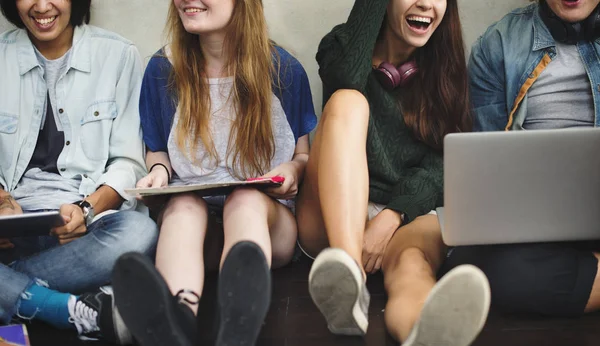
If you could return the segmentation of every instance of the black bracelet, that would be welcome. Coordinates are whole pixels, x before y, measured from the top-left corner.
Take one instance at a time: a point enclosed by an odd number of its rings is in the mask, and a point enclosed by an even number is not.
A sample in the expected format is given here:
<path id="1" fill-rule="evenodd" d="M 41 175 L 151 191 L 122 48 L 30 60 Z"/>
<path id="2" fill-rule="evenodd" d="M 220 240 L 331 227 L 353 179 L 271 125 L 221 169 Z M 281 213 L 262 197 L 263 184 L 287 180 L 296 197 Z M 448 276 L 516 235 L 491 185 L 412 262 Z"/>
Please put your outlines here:
<path id="1" fill-rule="evenodd" d="M 152 165 L 149 171 L 150 172 L 152 171 L 154 167 L 158 166 L 162 166 L 166 171 L 168 176 L 168 182 L 170 182 L 171 178 L 171 176 L 169 170 L 166 165 L 165 165 L 161 163 L 156 163 Z"/>

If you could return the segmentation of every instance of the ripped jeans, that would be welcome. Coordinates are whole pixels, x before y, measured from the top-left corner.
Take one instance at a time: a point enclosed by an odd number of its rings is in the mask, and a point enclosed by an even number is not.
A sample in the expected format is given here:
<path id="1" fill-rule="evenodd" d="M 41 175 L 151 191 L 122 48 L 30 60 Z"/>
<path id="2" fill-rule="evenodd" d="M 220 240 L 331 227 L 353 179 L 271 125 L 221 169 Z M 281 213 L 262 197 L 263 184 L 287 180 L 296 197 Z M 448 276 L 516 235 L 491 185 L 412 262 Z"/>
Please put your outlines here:
<path id="1" fill-rule="evenodd" d="M 0 250 L 14 260 L 10 265 L 0 264 L 0 324 L 8 324 L 16 315 L 27 320 L 33 316 L 17 315 L 21 299 L 27 299 L 25 292 L 32 284 L 39 283 L 59 292 L 79 294 L 109 283 L 112 269 L 119 256 L 132 251 L 152 255 L 155 250 L 158 237 L 157 225 L 146 215 L 133 211 L 120 211 L 103 217 L 91 224 L 88 229 L 88 234 L 67 244 L 60 246 L 57 238 L 52 236 L 40 237 L 16 238 L 11 239 L 16 248 L 9 250 Z"/>

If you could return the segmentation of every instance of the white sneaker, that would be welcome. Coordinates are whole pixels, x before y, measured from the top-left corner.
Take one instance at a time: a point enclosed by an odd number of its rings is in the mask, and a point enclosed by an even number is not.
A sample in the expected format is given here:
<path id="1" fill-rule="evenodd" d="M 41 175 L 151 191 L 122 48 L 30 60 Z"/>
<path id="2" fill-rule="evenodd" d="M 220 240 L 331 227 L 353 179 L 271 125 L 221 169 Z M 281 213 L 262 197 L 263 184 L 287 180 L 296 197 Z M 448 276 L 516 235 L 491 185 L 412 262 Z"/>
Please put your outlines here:
<path id="1" fill-rule="evenodd" d="M 326 319 L 330 331 L 335 334 L 348 335 L 365 335 L 368 327 L 368 309 L 370 298 L 360 267 L 351 256 L 341 249 L 327 248 L 318 255 L 313 264 L 309 276 L 309 292 L 314 302 Z"/>
<path id="2" fill-rule="evenodd" d="M 402 346 L 468 346 L 474 341 L 484 326 L 489 310 L 491 295 L 488 281 L 484 273 L 476 267 L 471 265 L 461 265 L 447 273 L 434 287 L 425 301 L 421 314 L 408 337 Z"/>

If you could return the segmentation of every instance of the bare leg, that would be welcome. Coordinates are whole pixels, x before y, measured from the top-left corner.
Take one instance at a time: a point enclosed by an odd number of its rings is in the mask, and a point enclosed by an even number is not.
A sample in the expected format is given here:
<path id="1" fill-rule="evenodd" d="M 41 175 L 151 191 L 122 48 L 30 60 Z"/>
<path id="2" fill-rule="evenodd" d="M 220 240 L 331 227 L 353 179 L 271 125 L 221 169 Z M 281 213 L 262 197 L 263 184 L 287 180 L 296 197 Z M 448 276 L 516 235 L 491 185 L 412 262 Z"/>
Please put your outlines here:
<path id="1" fill-rule="evenodd" d="M 119 259 L 113 271 L 113 285 L 117 305 L 125 323 L 138 342 L 143 345 L 193 345 L 197 337 L 197 298 L 203 290 L 205 267 L 203 247 L 210 218 L 206 202 L 194 193 L 172 196 L 159 218 L 160 232 L 155 264 L 140 254 L 126 254 Z M 210 230 L 218 235 L 221 231 L 217 228 Z M 180 299 L 174 300 L 175 294 Z M 190 291 L 195 294 L 190 294 L 185 291 Z M 179 294 L 182 289 L 185 293 Z"/>
<path id="2" fill-rule="evenodd" d="M 282 266 L 288 263 L 292 258 L 297 236 L 297 229 L 295 219 L 289 209 L 260 191 L 250 188 L 241 188 L 233 191 L 226 200 L 223 214 L 225 239 L 218 286 L 219 328 L 216 345 L 254 345 L 257 339 L 269 307 L 271 298 L 271 281 L 270 266 Z"/>
<path id="3" fill-rule="evenodd" d="M 354 90 L 339 90 L 332 95 L 325 108 L 312 147 L 297 205 L 297 216 L 300 242 L 306 252 L 314 256 L 318 256 L 312 266 L 309 276 L 309 291 L 313 300 L 326 319 L 329 328 L 334 334 L 364 335 L 368 327 L 368 315 L 369 295 L 365 285 L 365 276 L 362 261 L 363 239 L 367 216 L 369 178 L 366 153 L 366 143 L 370 109 L 367 101 L 363 95 Z M 329 246 L 332 248 L 320 252 Z"/>
<path id="4" fill-rule="evenodd" d="M 429 293 L 436 283 L 436 273 L 442 262 L 446 248 L 442 240 L 436 215 L 427 215 L 419 218 L 398 230 L 387 246 L 383 264 L 383 270 L 385 277 L 385 287 L 389 297 L 385 312 L 385 320 L 390 334 L 397 340 L 406 340 L 414 324 L 418 318 L 424 303 Z"/>
<path id="5" fill-rule="evenodd" d="M 204 267 L 203 248 L 208 222 L 208 211 L 206 201 L 194 194 L 181 194 L 170 199 L 162 215 L 162 221 L 156 257 L 156 267 L 163 277 L 174 295 L 182 289 L 191 290 L 200 295 L 203 289 L 205 268 Z M 189 304 L 190 308 L 197 314 L 197 305 Z"/>
<path id="6" fill-rule="evenodd" d="M 221 265 L 232 247 L 240 241 L 251 241 L 259 245 L 266 257 L 269 264 L 273 263 L 273 267 L 280 267 L 289 263 L 293 255 L 297 233 L 297 226 L 293 215 L 288 208 L 265 194 L 255 189 L 248 188 L 236 189 L 236 190 L 228 196 L 223 213 L 225 240 Z"/>
<path id="7" fill-rule="evenodd" d="M 436 273 L 444 259 L 446 248 L 442 241 L 439 223 L 436 215 L 424 215 L 398 230 L 388 245 L 384 256 L 383 267 L 388 301 L 385 311 L 385 319 L 387 328 L 391 336 L 407 345 L 468 345 L 473 341 L 485 323 L 490 303 L 489 284 L 481 271 L 472 266 L 462 266 L 449 273 L 436 284 Z"/>
<path id="8" fill-rule="evenodd" d="M 593 285 L 591 294 L 587 305 L 585 311 L 586 313 L 600 310 L 600 265 Z M 600 253 L 595 253 L 594 255 L 600 260 Z"/>
<path id="9" fill-rule="evenodd" d="M 368 200 L 368 173 L 366 151 L 366 143 L 369 115 L 369 105 L 363 95 L 354 90 L 338 90 L 330 99 L 325 108 L 312 146 L 303 184 L 298 198 L 297 213 L 300 242 L 305 250 L 315 256 L 324 248 L 328 246 L 345 250 L 357 263 L 362 264 L 362 249 Z"/>

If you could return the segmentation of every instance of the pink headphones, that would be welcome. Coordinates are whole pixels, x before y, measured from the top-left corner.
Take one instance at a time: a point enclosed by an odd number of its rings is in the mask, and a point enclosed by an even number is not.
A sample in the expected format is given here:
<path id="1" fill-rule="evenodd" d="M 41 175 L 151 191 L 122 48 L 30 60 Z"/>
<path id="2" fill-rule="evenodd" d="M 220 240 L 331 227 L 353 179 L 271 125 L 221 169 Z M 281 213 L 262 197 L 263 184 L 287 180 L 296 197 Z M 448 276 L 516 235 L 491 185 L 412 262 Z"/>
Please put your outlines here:
<path id="1" fill-rule="evenodd" d="M 393 65 L 383 61 L 374 71 L 377 79 L 385 89 L 392 90 L 398 87 L 405 87 L 411 79 L 415 76 L 418 71 L 417 65 L 415 61 L 411 60 L 397 68 Z"/>

